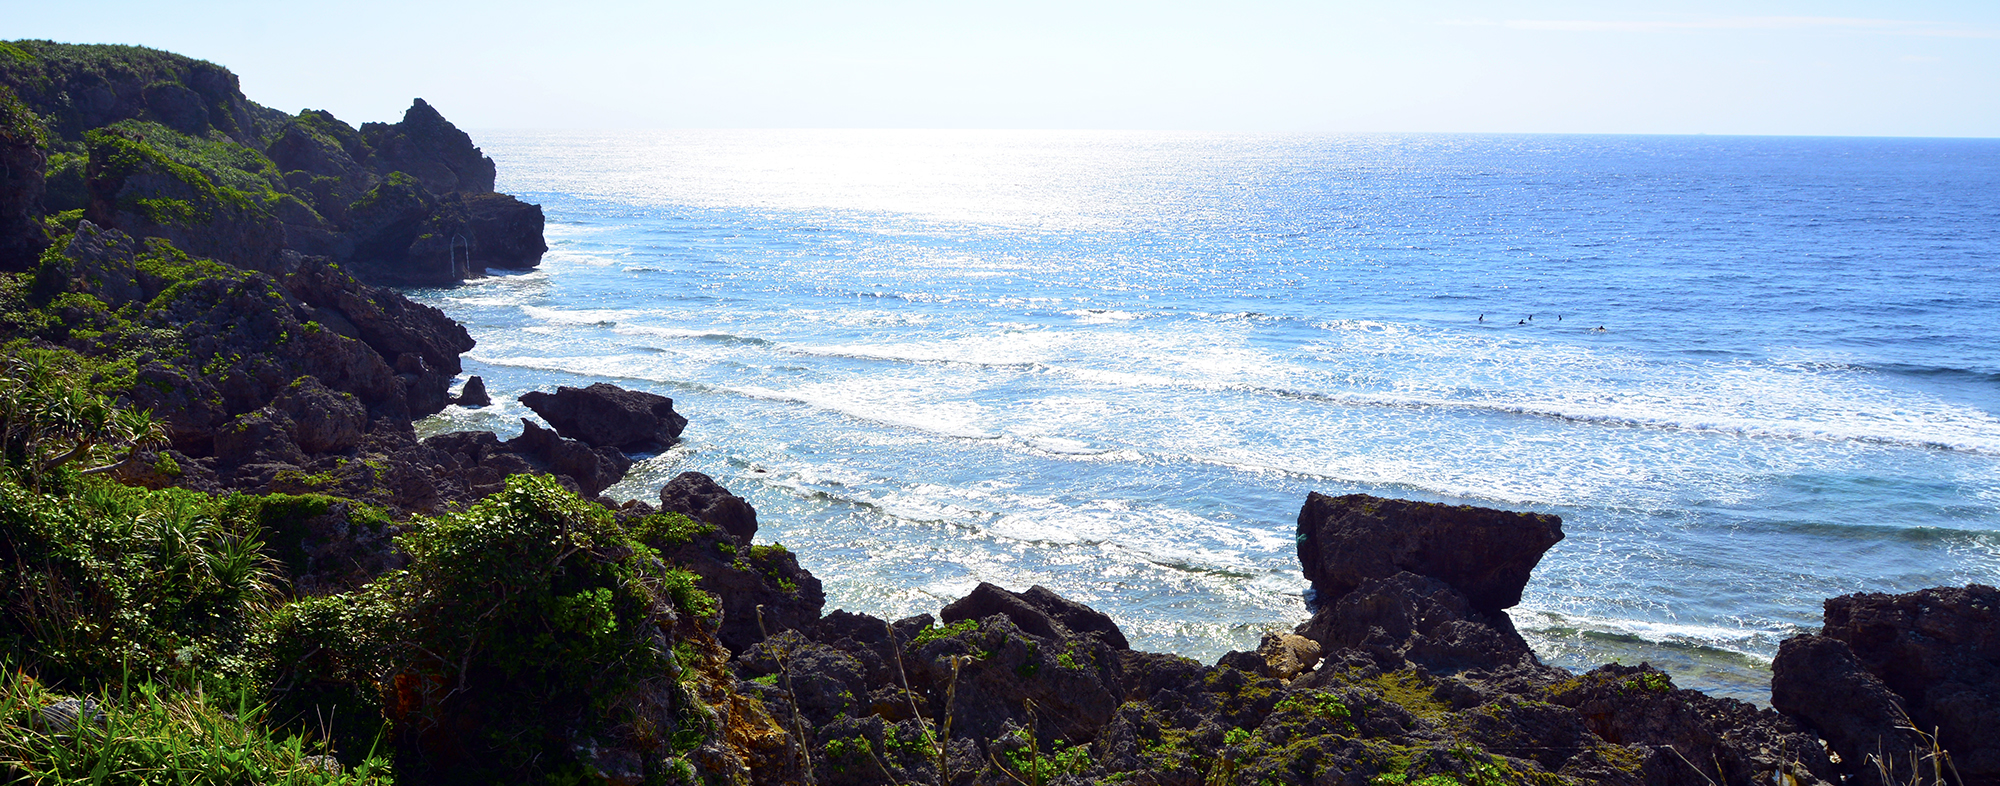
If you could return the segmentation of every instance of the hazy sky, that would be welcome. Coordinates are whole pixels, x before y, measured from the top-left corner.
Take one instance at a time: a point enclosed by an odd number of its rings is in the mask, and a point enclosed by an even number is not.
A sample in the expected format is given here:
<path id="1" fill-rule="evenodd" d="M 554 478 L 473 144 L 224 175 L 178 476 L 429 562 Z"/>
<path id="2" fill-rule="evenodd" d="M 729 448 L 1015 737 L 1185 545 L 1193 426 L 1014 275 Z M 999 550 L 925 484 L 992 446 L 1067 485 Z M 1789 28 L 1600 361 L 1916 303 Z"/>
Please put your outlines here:
<path id="1" fill-rule="evenodd" d="M 146 2 L 0 0 L 0 38 L 143 44 L 210 60 L 234 69 L 252 100 L 288 111 L 323 108 L 350 122 L 397 119 L 412 96 L 423 96 L 463 128 L 836 127 L 1196 129 L 1263 131 L 1425 131 L 2000 136 L 2000 2 L 1709 2 L 1698 0 L 1635 2 L 1040 2 L 865 2 L 761 0 L 686 2 Z"/>

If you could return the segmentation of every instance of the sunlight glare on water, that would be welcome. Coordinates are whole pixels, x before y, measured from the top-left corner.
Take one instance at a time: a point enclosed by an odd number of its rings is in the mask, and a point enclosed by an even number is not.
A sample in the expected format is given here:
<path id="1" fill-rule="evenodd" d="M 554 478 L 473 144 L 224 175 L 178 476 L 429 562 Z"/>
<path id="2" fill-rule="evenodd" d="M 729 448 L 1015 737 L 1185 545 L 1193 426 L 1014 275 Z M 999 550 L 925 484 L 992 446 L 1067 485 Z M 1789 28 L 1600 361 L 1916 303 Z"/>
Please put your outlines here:
<path id="1" fill-rule="evenodd" d="M 1064 132 L 695 131 L 481 134 L 508 191 L 545 206 L 551 250 L 540 269 L 416 294 L 465 323 L 479 342 L 466 366 L 487 380 L 494 407 L 449 410 L 424 428 L 519 431 L 519 392 L 602 381 L 669 395 L 691 421 L 682 446 L 642 461 L 612 495 L 646 499 L 678 471 L 706 471 L 759 508 L 762 540 L 785 542 L 827 586 L 830 605 L 892 618 L 935 610 L 985 580 L 1019 590 L 1038 583 L 1111 613 L 1138 646 L 1210 659 L 1305 619 L 1292 530 L 1305 494 L 1360 492 L 1560 514 L 1568 537 L 1544 559 L 1513 617 L 1548 661 L 1571 668 L 1650 659 L 1693 687 L 1760 700 L 1778 641 L 1815 625 L 1825 596 L 2000 579 L 2000 340 L 1973 325 L 2000 325 L 2000 143 L 1956 140 L 1417 136 L 1313 137 Z"/>

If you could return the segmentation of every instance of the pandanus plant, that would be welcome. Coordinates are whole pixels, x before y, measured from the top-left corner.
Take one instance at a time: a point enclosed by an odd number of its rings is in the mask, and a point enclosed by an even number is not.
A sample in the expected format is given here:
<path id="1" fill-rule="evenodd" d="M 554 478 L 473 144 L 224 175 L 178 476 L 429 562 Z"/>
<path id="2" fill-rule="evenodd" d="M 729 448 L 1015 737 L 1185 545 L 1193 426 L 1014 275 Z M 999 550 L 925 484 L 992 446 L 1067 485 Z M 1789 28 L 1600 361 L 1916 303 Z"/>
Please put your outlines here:
<path id="1" fill-rule="evenodd" d="M 119 468 L 147 449 L 165 445 L 165 429 L 146 411 L 125 410 L 70 379 L 44 355 L 32 353 L 10 358 L 0 376 L 0 451 L 6 463 L 39 490 L 42 477 L 67 464 L 81 460 L 102 462 L 79 469 L 80 474 L 98 474 Z"/>

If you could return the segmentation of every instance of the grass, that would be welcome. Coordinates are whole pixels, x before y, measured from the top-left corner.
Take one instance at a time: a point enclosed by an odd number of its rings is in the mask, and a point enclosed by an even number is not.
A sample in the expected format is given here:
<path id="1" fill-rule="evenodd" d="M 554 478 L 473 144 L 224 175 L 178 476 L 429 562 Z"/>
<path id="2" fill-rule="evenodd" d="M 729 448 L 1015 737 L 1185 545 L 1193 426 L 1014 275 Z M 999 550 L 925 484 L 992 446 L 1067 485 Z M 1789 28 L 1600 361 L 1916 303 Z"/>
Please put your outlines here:
<path id="1" fill-rule="evenodd" d="M 73 784 L 390 784 L 389 764 L 371 751 L 351 767 L 343 766 L 321 742 L 297 735 L 275 736 L 266 729 L 264 707 L 242 694 L 226 696 L 171 689 L 145 681 L 115 693 L 106 690 L 91 699 L 102 719 L 92 719 L 89 704 L 72 723 L 51 722 L 57 714 L 45 709 L 66 700 L 23 673 L 11 670 L 0 677 L 0 776 L 50 786 Z"/>

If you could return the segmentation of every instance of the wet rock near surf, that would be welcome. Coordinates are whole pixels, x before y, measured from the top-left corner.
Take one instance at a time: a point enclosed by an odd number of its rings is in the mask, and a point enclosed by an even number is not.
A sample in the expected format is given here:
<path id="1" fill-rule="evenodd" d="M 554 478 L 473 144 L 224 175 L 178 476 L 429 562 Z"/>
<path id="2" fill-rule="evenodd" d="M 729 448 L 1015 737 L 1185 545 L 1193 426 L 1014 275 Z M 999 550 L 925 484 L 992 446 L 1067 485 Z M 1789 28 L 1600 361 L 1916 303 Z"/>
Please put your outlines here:
<path id="1" fill-rule="evenodd" d="M 1462 595 L 1473 609 L 1491 613 L 1517 604 L 1534 567 L 1546 551 L 1562 539 L 1561 520 L 1555 516 L 1382 498 L 1358 493 L 1335 497 L 1311 492 L 1298 517 L 1298 557 L 1318 605 L 1329 604 L 1370 579 L 1386 579 L 1404 571 L 1440 580 Z"/>
<path id="2" fill-rule="evenodd" d="M 704 473 L 690 471 L 678 474 L 659 490 L 660 511 L 679 513 L 719 527 L 741 544 L 749 544 L 758 530 L 757 512 L 747 501 L 731 493 Z"/>
<path id="3" fill-rule="evenodd" d="M 452 398 L 452 404 L 463 407 L 474 408 L 489 406 L 492 402 L 485 386 L 483 378 L 477 375 L 469 376 L 461 387 L 460 392 Z"/>
<path id="4" fill-rule="evenodd" d="M 1966 784 L 2000 784 L 2000 589 L 1973 583 L 1964 587 L 1939 587 L 1901 594 L 1862 593 L 1827 599 L 1822 632 L 1785 641 L 1773 669 L 1773 705 L 1819 729 L 1857 778 L 1869 783 L 1878 778 L 1869 757 L 1902 759 L 1888 765 L 1892 779 L 1903 783 L 1911 756 L 1930 753 L 1932 742 L 1947 753 L 1958 777 Z"/>
<path id="5" fill-rule="evenodd" d="M 672 399 L 655 394 L 629 390 L 607 383 L 596 383 L 584 388 L 560 386 L 553 394 L 534 391 L 520 396 L 521 403 L 537 413 L 563 436 L 596 447 L 609 447 L 628 452 L 657 452 L 675 445 L 688 420 L 674 411 Z"/>

